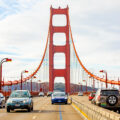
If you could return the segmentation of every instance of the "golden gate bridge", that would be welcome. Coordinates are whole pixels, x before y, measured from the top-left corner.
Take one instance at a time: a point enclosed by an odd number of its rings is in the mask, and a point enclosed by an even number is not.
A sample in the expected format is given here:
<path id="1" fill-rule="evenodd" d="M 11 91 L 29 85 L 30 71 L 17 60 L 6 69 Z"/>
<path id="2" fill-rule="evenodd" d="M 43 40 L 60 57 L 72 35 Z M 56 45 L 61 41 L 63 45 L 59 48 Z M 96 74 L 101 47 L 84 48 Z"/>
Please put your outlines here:
<path id="1" fill-rule="evenodd" d="M 84 81 L 86 84 L 86 91 L 87 93 L 87 88 L 88 86 L 93 88 L 94 91 L 95 87 L 95 81 L 97 81 L 102 84 L 104 83 L 106 86 L 107 89 L 108 85 L 108 84 L 112 85 L 120 85 L 120 82 L 118 78 L 118 81 L 108 79 L 107 74 L 108 73 L 104 70 L 102 70 L 99 72 L 105 73 L 105 78 L 101 78 L 101 77 L 95 74 L 90 71 L 85 67 L 80 59 L 76 50 L 73 38 L 72 31 L 70 24 L 69 13 L 69 9 L 68 5 L 66 8 L 60 8 L 56 9 L 51 6 L 50 11 L 50 16 L 48 34 L 47 39 L 43 56 L 37 68 L 28 76 L 24 78 L 23 79 L 23 74 L 29 72 L 26 70 L 22 71 L 21 74 L 21 79 L 12 81 L 9 81 L 5 82 L 2 76 L 2 64 L 5 62 L 11 61 L 11 59 L 7 58 L 2 59 L 0 65 L 0 91 L 5 92 L 8 94 L 10 93 L 11 88 L 16 89 L 28 89 L 28 84 L 29 82 L 31 86 L 31 92 L 35 94 L 36 93 L 32 91 L 32 87 L 33 81 L 31 80 L 39 76 L 39 78 L 36 82 L 36 92 L 37 94 L 39 90 L 45 90 L 45 92 L 52 91 L 54 90 L 54 81 L 56 77 L 63 77 L 65 82 L 65 89 L 66 93 L 72 93 L 80 91 L 78 87 L 81 85 L 81 92 L 82 90 L 82 86 Z M 54 68 L 54 55 L 59 53 L 63 53 L 65 56 L 65 68 L 61 69 L 58 69 Z M 65 15 L 66 17 L 66 25 L 64 26 L 54 26 L 53 23 L 53 16 L 55 15 Z M 56 33 L 61 33 L 65 34 L 66 42 L 66 44 L 64 45 L 54 45 L 53 41 L 54 35 L 54 34 L 58 34 Z M 5 91 L 5 89 L 3 89 L 7 86 L 9 87 L 9 91 Z M 88 79 L 90 82 L 89 86 L 88 84 Z"/>

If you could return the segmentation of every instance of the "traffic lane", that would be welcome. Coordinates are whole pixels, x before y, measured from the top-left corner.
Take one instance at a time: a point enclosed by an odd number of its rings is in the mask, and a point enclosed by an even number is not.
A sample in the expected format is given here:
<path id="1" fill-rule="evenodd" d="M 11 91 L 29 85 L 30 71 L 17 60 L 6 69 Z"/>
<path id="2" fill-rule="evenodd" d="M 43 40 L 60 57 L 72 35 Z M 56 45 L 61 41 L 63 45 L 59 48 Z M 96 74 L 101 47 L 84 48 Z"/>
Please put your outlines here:
<path id="1" fill-rule="evenodd" d="M 49 98 L 45 97 L 47 98 L 35 98 L 33 99 L 34 105 L 34 111 L 32 112 L 28 112 L 25 110 L 17 110 L 10 112 L 12 113 L 8 113 L 7 114 L 6 109 L 1 109 L 0 112 L 0 120 L 9 120 L 7 119 L 12 120 L 32 120 L 36 118 L 37 114 L 39 114 L 43 109 L 44 111 L 44 107 L 47 106 L 49 101 L 50 101 Z"/>
<path id="2" fill-rule="evenodd" d="M 6 109 L 0 109 L 0 120 L 67 120 L 67 119 L 71 120 L 75 119 L 73 120 L 82 120 L 82 119 L 78 113 L 74 110 L 70 104 L 66 105 L 62 104 L 56 104 L 52 105 L 51 102 L 50 97 L 46 98 L 48 97 L 40 98 L 38 97 L 33 99 L 34 103 L 34 111 L 32 112 L 28 112 L 24 110 L 17 110 L 10 112 L 12 113 L 8 113 L 7 114 Z"/>
<path id="3" fill-rule="evenodd" d="M 41 120 L 39 119 L 44 120 L 68 120 L 66 119 L 73 120 L 83 120 L 78 112 L 74 109 L 70 103 L 67 104 L 67 105 L 63 103 L 63 104 L 58 103 L 54 104 L 51 104 L 51 101 L 49 101 L 48 106 L 46 106 L 44 110 L 41 110 L 41 113 L 38 115 L 36 120 Z"/>
<path id="4" fill-rule="evenodd" d="M 59 106 L 60 107 L 59 110 L 61 110 L 62 119 L 61 120 L 83 120 L 83 119 L 80 115 L 72 106 L 71 104 L 64 105 L 64 104 Z M 61 108 L 61 109 L 60 109 Z"/>
<path id="5" fill-rule="evenodd" d="M 62 103 L 51 104 L 51 103 L 50 101 L 49 106 L 44 107 L 47 108 L 45 110 L 41 110 L 41 113 L 38 115 L 36 120 L 41 120 L 39 119 L 44 120 L 65 120 L 69 119 L 70 120 L 83 120 L 79 113 L 74 109 L 70 103 L 66 104 Z"/>

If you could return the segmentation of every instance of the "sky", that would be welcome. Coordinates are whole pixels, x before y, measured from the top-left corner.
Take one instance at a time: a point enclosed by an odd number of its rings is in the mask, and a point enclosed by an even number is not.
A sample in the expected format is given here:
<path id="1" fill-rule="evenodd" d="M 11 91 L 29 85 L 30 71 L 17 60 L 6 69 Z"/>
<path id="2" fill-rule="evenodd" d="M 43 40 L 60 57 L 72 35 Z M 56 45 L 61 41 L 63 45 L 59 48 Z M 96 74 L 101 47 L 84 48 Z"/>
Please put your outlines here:
<path id="1" fill-rule="evenodd" d="M 117 79 L 120 75 L 120 14 L 120 0 L 99 0 L 101 1 L 95 0 L 59 0 L 0 0 L 0 59 L 7 58 L 5 57 L 12 58 L 12 63 L 4 63 L 3 68 L 3 75 L 6 80 L 10 78 L 16 79 L 20 77 L 20 73 L 25 69 L 30 70 L 29 74 L 36 69 L 40 62 L 43 54 L 47 37 L 48 31 L 50 12 L 50 8 L 51 4 L 55 9 L 59 7 L 64 8 L 68 5 L 69 7 L 70 21 L 75 45 L 79 56 L 81 60 L 88 70 L 93 71 L 91 72 L 98 73 L 102 69 L 106 70 L 111 79 Z M 60 23 L 58 24 L 62 24 L 56 16 L 55 24 Z M 60 19 L 64 22 L 64 17 Z"/>

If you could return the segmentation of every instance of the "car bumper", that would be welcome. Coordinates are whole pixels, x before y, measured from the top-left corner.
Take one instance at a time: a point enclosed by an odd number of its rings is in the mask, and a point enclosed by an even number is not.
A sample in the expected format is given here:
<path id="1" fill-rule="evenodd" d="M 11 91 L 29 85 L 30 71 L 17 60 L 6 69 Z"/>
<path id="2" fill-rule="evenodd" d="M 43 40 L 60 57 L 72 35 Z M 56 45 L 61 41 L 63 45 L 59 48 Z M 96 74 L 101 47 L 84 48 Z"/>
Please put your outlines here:
<path id="1" fill-rule="evenodd" d="M 111 107 L 105 106 L 101 106 L 101 107 L 111 110 L 116 110 L 120 109 L 120 105 L 119 107 Z"/>
<path id="2" fill-rule="evenodd" d="M 67 103 L 67 99 L 52 99 L 52 103 Z"/>
<path id="3" fill-rule="evenodd" d="M 28 104 L 17 104 L 19 105 L 15 104 L 8 104 L 6 107 L 10 109 L 27 109 L 31 106 Z"/>

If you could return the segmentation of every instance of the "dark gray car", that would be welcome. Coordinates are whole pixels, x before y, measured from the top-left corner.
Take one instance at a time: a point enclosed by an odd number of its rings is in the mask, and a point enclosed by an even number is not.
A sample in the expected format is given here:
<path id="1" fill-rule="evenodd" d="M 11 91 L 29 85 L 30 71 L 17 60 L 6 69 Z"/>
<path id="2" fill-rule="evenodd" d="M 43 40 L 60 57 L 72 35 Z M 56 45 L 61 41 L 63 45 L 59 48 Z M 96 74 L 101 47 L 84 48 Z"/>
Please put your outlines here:
<path id="1" fill-rule="evenodd" d="M 7 112 L 10 112 L 10 110 L 19 109 L 27 109 L 29 113 L 32 109 L 33 111 L 33 103 L 32 96 L 31 96 L 29 91 L 27 90 L 16 90 L 12 92 L 6 103 L 6 106 Z"/>

